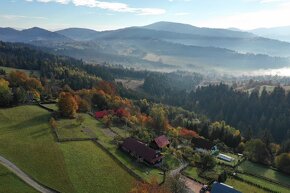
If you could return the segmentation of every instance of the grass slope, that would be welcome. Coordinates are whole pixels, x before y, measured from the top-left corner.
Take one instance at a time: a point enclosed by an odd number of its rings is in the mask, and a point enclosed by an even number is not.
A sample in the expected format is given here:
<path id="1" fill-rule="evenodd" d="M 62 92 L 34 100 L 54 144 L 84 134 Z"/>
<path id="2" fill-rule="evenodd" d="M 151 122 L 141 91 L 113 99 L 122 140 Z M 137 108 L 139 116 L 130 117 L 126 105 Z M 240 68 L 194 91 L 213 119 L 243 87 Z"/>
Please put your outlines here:
<path id="1" fill-rule="evenodd" d="M 254 186 L 248 184 L 244 182 L 242 182 L 233 178 L 228 178 L 226 182 L 226 184 L 227 184 L 234 187 L 237 190 L 241 191 L 243 193 L 269 193 L 261 189 Z"/>
<path id="2" fill-rule="evenodd" d="M 101 149 L 91 142 L 70 142 L 66 143 L 62 143 L 61 148 L 64 153 L 65 158 L 68 172 L 72 182 L 77 192 L 82 193 L 92 193 L 96 192 L 101 193 L 127 193 L 132 187 L 133 183 L 135 179 L 120 166 L 106 153 Z"/>
<path id="3" fill-rule="evenodd" d="M 0 164 L 0 193 L 35 193 L 39 192 L 35 190 L 20 179 L 13 173 L 9 170 Z"/>
<path id="4" fill-rule="evenodd" d="M 238 168 L 238 170 L 247 172 L 252 173 L 256 175 L 260 176 L 279 182 L 283 184 L 290 185 L 290 176 L 284 174 L 280 172 L 274 170 L 268 167 L 262 166 L 264 165 L 256 164 L 255 163 L 248 161 L 244 161 Z"/>
<path id="5" fill-rule="evenodd" d="M 0 109 L 0 154 L 13 162 L 24 171 L 42 183 L 63 192 L 72 193 L 74 190 L 66 170 L 64 156 L 58 144 L 54 141 L 48 121 L 51 115 L 46 111 L 36 106 L 20 106 L 7 109 Z"/>

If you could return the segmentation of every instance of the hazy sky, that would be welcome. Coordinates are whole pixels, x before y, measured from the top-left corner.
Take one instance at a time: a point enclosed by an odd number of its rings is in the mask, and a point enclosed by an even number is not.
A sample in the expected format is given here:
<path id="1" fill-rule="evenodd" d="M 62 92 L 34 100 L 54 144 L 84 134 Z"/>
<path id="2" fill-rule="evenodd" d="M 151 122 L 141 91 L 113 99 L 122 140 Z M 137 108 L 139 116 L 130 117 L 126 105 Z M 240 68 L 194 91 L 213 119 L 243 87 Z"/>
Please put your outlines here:
<path id="1" fill-rule="evenodd" d="M 233 27 L 243 29 L 250 29 L 264 27 L 273 27 L 290 25 L 290 0 L 98 0 L 2 0 L 0 2 L 0 26 L 5 27 L 27 28 L 37 26 L 52 30 L 70 27 L 84 27 L 99 30 L 113 29 L 130 26 L 139 26 L 148 24 L 159 21 L 171 21 L 191 24 L 197 26 L 226 28 Z"/>

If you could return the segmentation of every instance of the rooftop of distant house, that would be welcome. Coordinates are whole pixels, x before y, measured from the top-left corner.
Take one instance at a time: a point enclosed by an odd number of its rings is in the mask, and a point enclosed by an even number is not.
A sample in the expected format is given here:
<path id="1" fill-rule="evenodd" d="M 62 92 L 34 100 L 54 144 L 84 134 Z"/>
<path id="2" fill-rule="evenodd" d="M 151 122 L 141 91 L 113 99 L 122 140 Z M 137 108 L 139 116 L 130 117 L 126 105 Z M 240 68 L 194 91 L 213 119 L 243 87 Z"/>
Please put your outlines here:
<path id="1" fill-rule="evenodd" d="M 168 139 L 165 135 L 161 135 L 161 136 L 155 138 L 154 141 L 157 145 L 159 148 L 163 148 L 169 145 L 170 143 Z"/>

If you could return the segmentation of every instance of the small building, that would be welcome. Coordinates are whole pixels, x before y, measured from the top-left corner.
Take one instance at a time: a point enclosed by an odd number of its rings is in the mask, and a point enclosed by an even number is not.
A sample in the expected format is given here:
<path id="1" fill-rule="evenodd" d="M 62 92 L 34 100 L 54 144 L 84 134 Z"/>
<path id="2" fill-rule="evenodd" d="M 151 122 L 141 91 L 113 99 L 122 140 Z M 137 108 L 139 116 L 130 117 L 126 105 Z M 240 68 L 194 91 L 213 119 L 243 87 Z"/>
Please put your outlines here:
<path id="1" fill-rule="evenodd" d="M 212 186 L 211 193 L 243 193 L 239 191 L 234 189 L 233 187 L 223 183 L 214 182 Z"/>
<path id="2" fill-rule="evenodd" d="M 169 147 L 170 143 L 168 139 L 165 135 L 161 135 L 161 136 L 155 138 L 150 145 L 153 149 L 161 149 L 167 147 Z"/>
<path id="3" fill-rule="evenodd" d="M 218 151 L 218 150 L 217 146 L 216 146 L 210 141 L 204 138 L 197 136 L 199 137 L 193 137 L 192 139 L 192 143 L 193 143 L 196 150 L 203 153 L 210 152 L 208 151 L 214 152 Z"/>
<path id="4" fill-rule="evenodd" d="M 146 163 L 150 165 L 156 165 L 162 162 L 163 156 L 157 151 L 148 146 L 144 143 L 140 141 L 130 137 L 128 139 L 127 137 L 121 145 L 121 149 L 126 152 L 130 154 L 132 156 L 136 158 L 140 161 L 144 161 Z"/>
<path id="5" fill-rule="evenodd" d="M 218 158 L 225 161 L 230 162 L 234 161 L 236 159 L 232 157 L 224 154 L 219 153 L 217 157 Z"/>

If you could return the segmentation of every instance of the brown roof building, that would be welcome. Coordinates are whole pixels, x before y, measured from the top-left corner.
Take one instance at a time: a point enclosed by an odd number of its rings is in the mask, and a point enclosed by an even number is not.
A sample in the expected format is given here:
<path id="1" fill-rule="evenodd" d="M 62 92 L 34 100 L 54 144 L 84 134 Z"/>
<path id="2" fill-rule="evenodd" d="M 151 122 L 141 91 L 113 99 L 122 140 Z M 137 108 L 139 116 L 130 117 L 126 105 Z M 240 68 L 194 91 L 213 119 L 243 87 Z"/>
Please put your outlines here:
<path id="1" fill-rule="evenodd" d="M 160 153 L 151 148 L 144 143 L 133 138 L 129 138 L 126 138 L 121 146 L 121 148 L 125 151 L 129 153 L 134 157 L 142 160 L 149 164 L 153 165 L 157 164 L 161 162 L 163 157 Z"/>
<path id="2" fill-rule="evenodd" d="M 170 143 L 168 139 L 165 135 L 161 135 L 161 136 L 155 138 L 153 142 L 153 145 L 151 145 L 155 148 L 157 148 L 161 149 L 167 146 L 169 146 Z"/>

